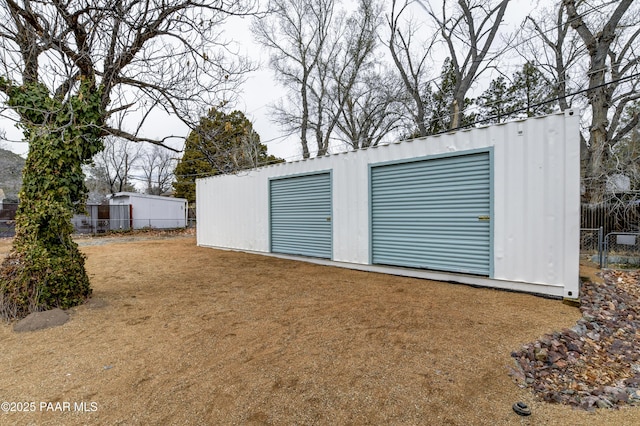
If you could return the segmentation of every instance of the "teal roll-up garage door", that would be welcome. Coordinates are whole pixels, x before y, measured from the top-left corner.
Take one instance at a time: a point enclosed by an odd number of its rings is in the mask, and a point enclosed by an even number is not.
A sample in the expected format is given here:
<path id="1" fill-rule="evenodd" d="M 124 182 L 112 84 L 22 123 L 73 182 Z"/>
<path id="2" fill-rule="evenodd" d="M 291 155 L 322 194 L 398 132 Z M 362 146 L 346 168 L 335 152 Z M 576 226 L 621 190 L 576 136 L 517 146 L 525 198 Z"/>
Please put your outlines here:
<path id="1" fill-rule="evenodd" d="M 331 259 L 332 255 L 331 188 L 331 173 L 316 174 L 279 179 L 270 181 L 270 202 L 271 252 L 278 253 L 300 255 Z"/>
<path id="2" fill-rule="evenodd" d="M 489 276 L 491 272 L 491 161 L 489 152 L 479 152 L 473 154 L 450 156 L 412 162 L 375 166 L 371 167 L 371 201 L 372 263 L 411 267 Z"/>

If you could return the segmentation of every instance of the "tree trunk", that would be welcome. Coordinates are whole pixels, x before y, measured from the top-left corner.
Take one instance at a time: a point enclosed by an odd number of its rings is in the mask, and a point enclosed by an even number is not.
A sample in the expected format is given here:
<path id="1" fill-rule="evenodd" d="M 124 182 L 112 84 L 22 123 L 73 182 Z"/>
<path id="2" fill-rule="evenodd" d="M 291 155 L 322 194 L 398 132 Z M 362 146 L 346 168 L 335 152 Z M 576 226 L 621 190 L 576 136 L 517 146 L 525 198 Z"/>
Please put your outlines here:
<path id="1" fill-rule="evenodd" d="M 29 152 L 23 174 L 23 185 L 19 195 L 20 203 L 16 218 L 16 234 L 11 252 L 0 268 L 0 316 L 6 320 L 20 319 L 32 312 L 58 307 L 64 309 L 80 304 L 92 293 L 84 266 L 84 257 L 71 237 L 73 230 L 71 220 L 74 210 L 79 211 L 86 196 L 82 167 L 102 146 L 99 136 L 100 130 L 100 94 L 84 90 L 66 102 L 50 98 L 43 85 L 32 84 L 13 88 L 9 92 L 9 104 L 21 115 L 21 125 L 29 145 Z"/>
<path id="2" fill-rule="evenodd" d="M 588 28 L 583 19 L 584 14 L 578 13 L 575 0 L 563 0 L 571 25 L 581 38 L 588 51 L 590 59 L 589 72 L 589 90 L 587 94 L 591 108 L 592 116 L 590 129 L 589 152 L 586 159 L 585 180 L 585 188 L 587 201 L 591 203 L 598 203 L 603 201 L 606 193 L 607 169 L 610 142 L 608 138 L 609 123 L 608 114 L 612 101 L 612 97 L 615 86 L 612 81 L 606 83 L 607 59 L 613 53 L 609 50 L 617 36 L 616 32 L 619 22 L 634 0 L 620 0 L 601 31 L 595 32 Z"/>
<path id="3" fill-rule="evenodd" d="M 302 108 L 303 108 L 301 120 L 301 143 L 303 159 L 307 159 L 310 158 L 310 154 L 308 146 L 307 136 L 309 116 L 309 108 L 308 104 L 309 102 L 308 97 L 307 84 L 309 73 L 308 69 L 304 69 L 304 73 L 301 85 Z"/>
<path id="4" fill-rule="evenodd" d="M 457 98 L 453 100 L 451 107 L 452 114 L 451 115 L 450 129 L 452 130 L 457 129 L 460 125 L 460 114 L 461 116 L 460 104 L 459 100 Z"/>
<path id="5" fill-rule="evenodd" d="M 417 89 L 411 94 L 416 104 L 416 109 L 417 111 L 414 119 L 416 123 L 420 137 L 428 136 L 428 131 L 425 124 L 425 114 L 426 116 L 425 110 L 424 103 L 419 94 Z"/>
<path id="6" fill-rule="evenodd" d="M 607 133 L 609 122 L 607 115 L 608 111 L 609 98 L 604 87 L 594 89 L 593 95 L 590 98 L 592 109 L 592 120 L 590 129 L 589 154 L 586 165 L 585 176 L 585 187 L 588 203 L 599 203 L 603 201 L 606 191 L 607 171 L 607 167 L 609 152 Z"/>

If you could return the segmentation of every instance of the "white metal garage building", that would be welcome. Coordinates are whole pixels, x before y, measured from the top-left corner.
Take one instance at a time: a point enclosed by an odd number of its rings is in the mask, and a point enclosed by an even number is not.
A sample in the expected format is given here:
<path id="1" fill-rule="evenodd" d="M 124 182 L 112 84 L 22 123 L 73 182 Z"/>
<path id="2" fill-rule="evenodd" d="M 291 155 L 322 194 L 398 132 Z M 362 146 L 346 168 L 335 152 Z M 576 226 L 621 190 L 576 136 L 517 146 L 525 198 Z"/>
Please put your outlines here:
<path id="1" fill-rule="evenodd" d="M 558 114 L 424 138 L 302 161 L 268 166 L 237 175 L 218 176 L 197 180 L 197 239 L 199 245 L 298 258 L 319 263 L 372 271 L 530 292 L 575 299 L 579 290 L 579 118 L 572 110 Z"/>

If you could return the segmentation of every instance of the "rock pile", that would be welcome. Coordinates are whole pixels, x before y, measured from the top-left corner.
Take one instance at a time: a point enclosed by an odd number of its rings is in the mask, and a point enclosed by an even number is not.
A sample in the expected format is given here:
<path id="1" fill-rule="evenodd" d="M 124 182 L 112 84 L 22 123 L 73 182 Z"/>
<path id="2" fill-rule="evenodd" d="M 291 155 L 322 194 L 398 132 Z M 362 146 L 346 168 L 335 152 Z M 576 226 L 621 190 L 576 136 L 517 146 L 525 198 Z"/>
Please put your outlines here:
<path id="1" fill-rule="evenodd" d="M 580 300 L 583 317 L 572 328 L 546 335 L 537 341 L 523 346 L 520 350 L 512 353 L 517 365 L 511 374 L 520 386 L 529 387 L 544 400 L 577 406 L 589 410 L 597 408 L 609 408 L 624 404 L 640 405 L 640 313 L 640 274 L 636 272 L 608 271 L 603 272 L 604 283 L 582 282 Z"/>

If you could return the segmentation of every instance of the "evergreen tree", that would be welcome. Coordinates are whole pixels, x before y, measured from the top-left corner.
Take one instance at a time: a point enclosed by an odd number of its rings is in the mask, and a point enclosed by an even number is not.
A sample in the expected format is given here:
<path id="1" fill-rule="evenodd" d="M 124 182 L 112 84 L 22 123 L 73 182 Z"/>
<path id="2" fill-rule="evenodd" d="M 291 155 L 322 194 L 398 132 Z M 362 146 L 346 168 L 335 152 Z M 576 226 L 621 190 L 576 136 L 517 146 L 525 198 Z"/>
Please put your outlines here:
<path id="1" fill-rule="evenodd" d="M 239 111 L 234 111 L 228 114 L 213 107 L 207 116 L 201 118 L 198 126 L 187 137 L 184 153 L 175 170 L 176 180 L 173 184 L 176 196 L 188 199 L 190 203 L 195 203 L 195 179 L 213 175 L 235 173 L 239 171 L 284 161 L 267 153 L 267 147 L 260 142 L 260 137 L 254 130 L 251 122 Z"/>
<path id="2" fill-rule="evenodd" d="M 477 103 L 481 110 L 480 116 L 482 124 L 488 124 L 504 122 L 511 117 L 514 109 L 514 99 L 512 96 L 512 86 L 510 86 L 504 76 L 499 76 L 490 83 L 489 87 L 478 99 Z"/>
<path id="3" fill-rule="evenodd" d="M 513 109 L 519 111 L 517 116 L 524 117 L 531 117 L 539 115 L 550 114 L 553 110 L 553 103 L 544 103 L 554 97 L 554 88 L 547 84 L 542 73 L 532 63 L 526 62 L 521 71 L 516 72 L 513 77 L 513 84 L 510 89 L 510 96 L 513 100 Z"/>
<path id="4" fill-rule="evenodd" d="M 547 114 L 553 111 L 553 104 L 546 102 L 554 97 L 553 88 L 546 83 L 541 72 L 531 63 L 527 62 L 520 71 L 514 72 L 511 85 L 503 75 L 491 81 L 489 88 L 479 97 L 477 102 L 480 109 L 481 124 L 501 123 L 510 119 L 530 117 Z"/>

